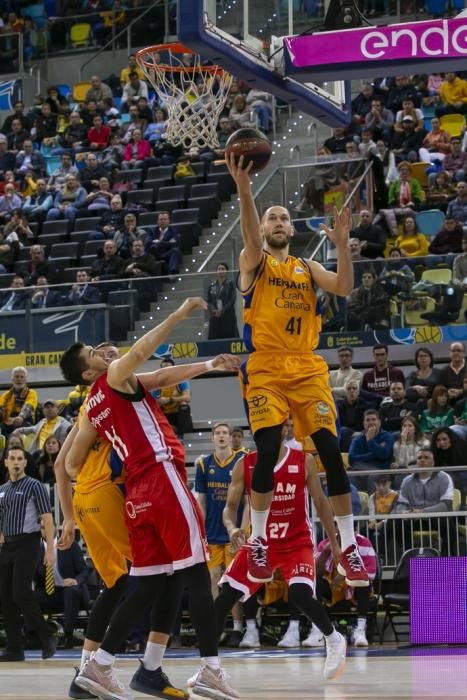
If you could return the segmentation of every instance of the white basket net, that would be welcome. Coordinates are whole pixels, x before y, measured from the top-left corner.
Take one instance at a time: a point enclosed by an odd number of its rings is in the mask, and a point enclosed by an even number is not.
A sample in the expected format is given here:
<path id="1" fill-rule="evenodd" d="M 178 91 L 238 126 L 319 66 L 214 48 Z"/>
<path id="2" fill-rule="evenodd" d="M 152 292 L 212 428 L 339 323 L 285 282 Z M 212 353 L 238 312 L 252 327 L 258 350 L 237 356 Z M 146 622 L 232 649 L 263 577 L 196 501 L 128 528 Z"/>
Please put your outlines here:
<path id="1" fill-rule="evenodd" d="M 234 77 L 217 66 L 202 66 L 200 55 L 191 52 L 180 44 L 171 46 L 155 46 L 140 50 L 137 54 L 137 63 L 156 92 L 161 106 L 165 108 L 168 114 L 167 126 L 164 136 L 168 142 L 174 146 L 209 148 L 218 148 L 217 128 L 220 115 L 224 106 Z M 184 54 L 186 62 L 186 54 L 190 55 L 190 67 L 184 63 Z"/>

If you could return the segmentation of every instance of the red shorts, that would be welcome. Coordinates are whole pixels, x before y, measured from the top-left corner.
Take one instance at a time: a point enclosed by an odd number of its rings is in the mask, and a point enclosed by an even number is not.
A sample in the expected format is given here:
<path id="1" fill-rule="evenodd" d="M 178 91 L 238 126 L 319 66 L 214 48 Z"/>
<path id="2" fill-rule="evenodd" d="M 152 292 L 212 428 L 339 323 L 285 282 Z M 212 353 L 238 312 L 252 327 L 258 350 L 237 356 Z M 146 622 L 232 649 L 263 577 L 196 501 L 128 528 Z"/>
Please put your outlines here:
<path id="1" fill-rule="evenodd" d="M 126 520 L 132 553 L 131 575 L 141 576 L 165 573 L 170 574 L 174 571 L 187 568 L 207 560 L 207 544 L 201 511 L 193 496 L 172 463 L 164 461 L 151 474 L 133 482 L 126 496 Z"/>
<path id="2" fill-rule="evenodd" d="M 314 592 L 315 586 L 315 563 L 313 545 L 310 541 L 310 545 L 304 545 L 294 548 L 280 550 L 269 547 L 268 554 L 268 560 L 274 570 L 281 569 L 284 578 L 288 585 L 295 583 L 303 583 L 310 586 Z M 220 584 L 227 583 L 233 588 L 243 593 L 241 600 L 243 603 L 258 590 L 263 584 L 248 580 L 247 556 L 248 550 L 247 546 L 242 546 L 220 580 Z"/>

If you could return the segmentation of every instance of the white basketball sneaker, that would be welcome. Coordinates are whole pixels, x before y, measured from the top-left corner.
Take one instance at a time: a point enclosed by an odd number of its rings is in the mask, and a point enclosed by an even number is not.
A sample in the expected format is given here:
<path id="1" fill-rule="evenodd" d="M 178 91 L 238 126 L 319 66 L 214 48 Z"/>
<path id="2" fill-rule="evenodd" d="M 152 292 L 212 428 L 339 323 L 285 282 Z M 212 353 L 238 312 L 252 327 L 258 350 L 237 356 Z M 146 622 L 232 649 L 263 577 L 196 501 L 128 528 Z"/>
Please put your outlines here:
<path id="1" fill-rule="evenodd" d="M 324 636 L 320 630 L 314 625 L 313 625 L 311 629 L 310 633 L 307 638 L 302 641 L 302 647 L 309 648 L 316 648 L 323 647 L 325 644 Z"/>
<path id="2" fill-rule="evenodd" d="M 326 644 L 326 659 L 324 669 L 324 678 L 328 680 L 334 680 L 343 672 L 346 662 L 346 649 L 347 645 L 346 640 L 343 635 L 335 631 L 333 635 L 325 638 Z"/>
<path id="3" fill-rule="evenodd" d="M 366 637 L 366 631 L 364 628 L 356 627 L 353 631 L 352 638 L 353 644 L 355 647 L 368 648 L 368 641 Z"/>
<path id="4" fill-rule="evenodd" d="M 246 648 L 257 648 L 261 646 L 258 628 L 256 627 L 252 628 L 247 628 L 247 629 L 242 639 L 239 644 L 239 647 Z"/>
<path id="5" fill-rule="evenodd" d="M 285 648 L 289 648 L 300 647 L 300 634 L 298 626 L 289 626 L 286 632 L 282 638 L 277 644 L 278 647 Z"/>

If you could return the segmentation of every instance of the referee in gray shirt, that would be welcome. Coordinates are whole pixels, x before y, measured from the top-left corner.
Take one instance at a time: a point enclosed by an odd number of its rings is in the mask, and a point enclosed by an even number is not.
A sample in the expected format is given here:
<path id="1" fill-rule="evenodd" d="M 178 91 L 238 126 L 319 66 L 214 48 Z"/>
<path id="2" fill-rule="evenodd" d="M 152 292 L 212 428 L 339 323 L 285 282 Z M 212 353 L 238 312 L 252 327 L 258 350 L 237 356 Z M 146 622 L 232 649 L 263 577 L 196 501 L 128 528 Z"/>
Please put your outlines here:
<path id="1" fill-rule="evenodd" d="M 11 480 L 0 487 L 0 538 L 3 542 L 0 553 L 0 596 L 7 641 L 6 651 L 0 657 L 0 662 L 24 661 L 24 640 L 22 632 L 22 613 L 28 629 L 36 632 L 41 640 L 43 660 L 55 655 L 57 643 L 56 635 L 44 619 L 32 589 L 32 582 L 41 551 L 41 541 L 40 520 L 44 526 L 47 545 L 47 564 L 53 567 L 55 560 L 54 537 L 54 526 L 49 497 L 46 489 L 42 483 L 26 475 L 25 470 L 27 462 L 25 450 L 18 447 L 9 447 L 5 454 L 5 463 Z"/>

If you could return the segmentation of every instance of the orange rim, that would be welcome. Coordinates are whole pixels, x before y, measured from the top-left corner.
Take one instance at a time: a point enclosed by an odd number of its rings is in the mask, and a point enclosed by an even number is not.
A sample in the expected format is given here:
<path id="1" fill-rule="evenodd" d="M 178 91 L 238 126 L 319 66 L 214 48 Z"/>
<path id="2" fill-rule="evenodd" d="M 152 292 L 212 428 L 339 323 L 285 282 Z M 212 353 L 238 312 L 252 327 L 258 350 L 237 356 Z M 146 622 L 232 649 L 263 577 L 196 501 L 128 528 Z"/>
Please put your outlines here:
<path id="1" fill-rule="evenodd" d="M 169 51 L 174 54 L 182 54 L 187 53 L 191 55 L 196 55 L 195 52 L 179 42 L 173 42 L 171 43 L 155 45 L 138 50 L 136 57 L 137 62 L 144 65 L 147 70 L 155 70 L 155 64 L 146 60 L 146 56 L 165 51 Z M 202 65 L 194 67 L 185 67 L 173 66 L 166 64 L 156 64 L 157 69 L 165 72 L 178 73 L 186 72 L 187 73 L 203 73 L 216 74 L 220 75 L 224 73 L 222 67 L 218 65 Z"/>

